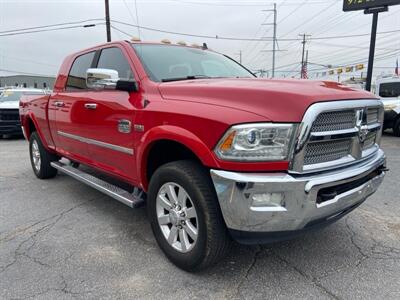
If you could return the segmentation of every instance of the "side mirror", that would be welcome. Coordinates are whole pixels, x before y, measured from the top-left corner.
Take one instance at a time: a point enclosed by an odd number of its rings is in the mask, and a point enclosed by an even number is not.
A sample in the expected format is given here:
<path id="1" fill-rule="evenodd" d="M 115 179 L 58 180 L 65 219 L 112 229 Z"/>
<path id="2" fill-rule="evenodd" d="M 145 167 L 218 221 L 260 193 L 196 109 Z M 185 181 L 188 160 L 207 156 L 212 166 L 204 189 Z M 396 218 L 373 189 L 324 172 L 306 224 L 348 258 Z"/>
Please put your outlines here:
<path id="1" fill-rule="evenodd" d="M 86 84 L 89 89 L 116 89 L 119 78 L 118 72 L 116 70 L 106 69 L 95 68 L 91 68 L 87 70 L 86 75 Z"/>
<path id="2" fill-rule="evenodd" d="M 119 90 L 126 91 L 130 92 L 139 90 L 135 81 L 125 80 L 120 80 L 118 72 L 115 70 L 110 69 L 94 68 L 89 68 L 86 72 L 86 84 L 89 89 L 102 90 L 102 89 L 111 90 Z"/>

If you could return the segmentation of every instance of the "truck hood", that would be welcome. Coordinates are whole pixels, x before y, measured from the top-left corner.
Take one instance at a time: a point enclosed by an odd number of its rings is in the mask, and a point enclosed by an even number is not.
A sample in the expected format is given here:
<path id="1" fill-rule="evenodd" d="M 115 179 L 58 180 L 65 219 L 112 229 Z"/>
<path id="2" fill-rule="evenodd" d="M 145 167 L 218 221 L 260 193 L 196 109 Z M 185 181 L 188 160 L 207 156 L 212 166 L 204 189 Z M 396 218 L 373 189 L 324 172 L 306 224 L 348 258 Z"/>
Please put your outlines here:
<path id="1" fill-rule="evenodd" d="M 222 79 L 204 79 L 179 81 L 164 83 L 160 83 L 159 88 L 161 94 L 164 99 L 187 101 L 204 103 L 212 105 L 222 106 L 250 112 L 266 118 L 271 121 L 278 122 L 300 122 L 307 108 L 315 102 L 355 99 L 373 99 L 377 98 L 373 94 L 342 85 L 334 82 L 322 81 L 300 80 L 271 80 L 251 78 L 224 78 Z"/>
<path id="2" fill-rule="evenodd" d="M 19 101 L 0 101 L 0 109 L 19 109 Z"/>

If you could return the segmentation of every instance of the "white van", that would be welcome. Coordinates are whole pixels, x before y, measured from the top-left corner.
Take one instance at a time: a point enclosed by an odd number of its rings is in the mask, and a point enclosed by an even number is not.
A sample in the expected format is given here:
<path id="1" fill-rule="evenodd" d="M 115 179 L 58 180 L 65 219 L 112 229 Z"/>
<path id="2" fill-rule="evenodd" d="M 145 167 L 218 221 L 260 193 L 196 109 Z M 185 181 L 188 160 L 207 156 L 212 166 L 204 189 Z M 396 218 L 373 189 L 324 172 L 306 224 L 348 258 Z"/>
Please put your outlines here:
<path id="1" fill-rule="evenodd" d="M 400 136 L 400 76 L 391 76 L 389 77 L 377 78 L 376 85 L 375 94 L 379 96 L 383 103 L 385 108 L 384 129 L 388 129 L 392 128 L 395 135 Z"/>

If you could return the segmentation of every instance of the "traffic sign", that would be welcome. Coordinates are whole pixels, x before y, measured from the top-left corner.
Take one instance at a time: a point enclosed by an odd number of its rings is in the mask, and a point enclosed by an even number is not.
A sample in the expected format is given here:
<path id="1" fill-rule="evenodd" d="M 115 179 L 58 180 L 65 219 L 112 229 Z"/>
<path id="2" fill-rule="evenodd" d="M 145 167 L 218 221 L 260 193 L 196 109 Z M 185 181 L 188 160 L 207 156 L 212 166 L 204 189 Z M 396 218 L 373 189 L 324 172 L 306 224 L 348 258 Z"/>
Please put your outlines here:
<path id="1" fill-rule="evenodd" d="M 343 11 L 347 11 L 362 10 L 371 8 L 382 7 L 400 4 L 400 0 L 344 0 L 343 7 Z"/>

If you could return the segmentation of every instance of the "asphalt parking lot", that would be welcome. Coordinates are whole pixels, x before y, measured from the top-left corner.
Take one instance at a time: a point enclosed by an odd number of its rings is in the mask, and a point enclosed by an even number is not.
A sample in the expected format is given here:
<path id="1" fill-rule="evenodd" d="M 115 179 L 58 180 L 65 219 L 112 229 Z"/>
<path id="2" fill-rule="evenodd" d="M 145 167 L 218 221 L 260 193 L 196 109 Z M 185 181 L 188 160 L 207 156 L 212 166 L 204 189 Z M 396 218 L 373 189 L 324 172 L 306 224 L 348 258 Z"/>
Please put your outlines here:
<path id="1" fill-rule="evenodd" d="M 40 181 L 33 176 L 28 156 L 28 143 L 21 139 L 0 140 L 0 299 L 7 299 L 135 299 L 139 298 L 156 299 L 234 299 L 238 298 L 253 299 L 281 298 L 288 299 L 308 298 L 329 299 L 400 299 L 400 139 L 385 133 L 382 144 L 388 158 L 389 173 L 379 191 L 356 210 L 343 219 L 327 228 L 290 241 L 264 246 L 249 247 L 234 245 L 230 255 L 213 268 L 197 274 L 190 274 L 178 269 L 166 259 L 154 240 L 143 208 L 134 210 L 64 175 L 59 175 L 52 180 Z"/>

